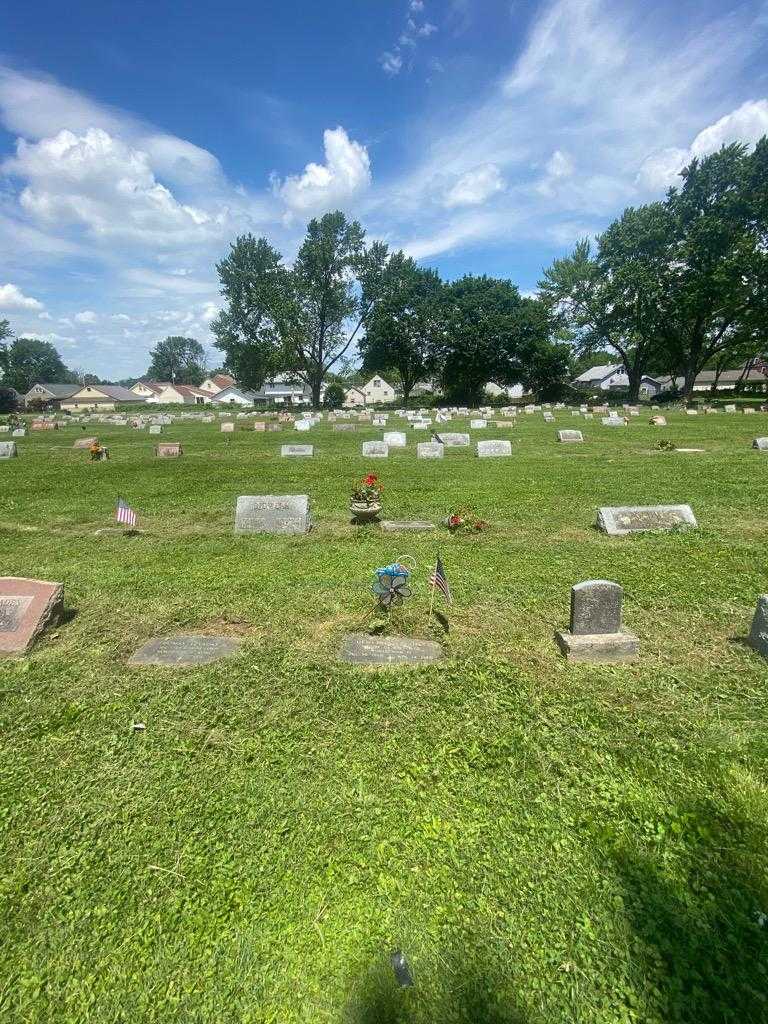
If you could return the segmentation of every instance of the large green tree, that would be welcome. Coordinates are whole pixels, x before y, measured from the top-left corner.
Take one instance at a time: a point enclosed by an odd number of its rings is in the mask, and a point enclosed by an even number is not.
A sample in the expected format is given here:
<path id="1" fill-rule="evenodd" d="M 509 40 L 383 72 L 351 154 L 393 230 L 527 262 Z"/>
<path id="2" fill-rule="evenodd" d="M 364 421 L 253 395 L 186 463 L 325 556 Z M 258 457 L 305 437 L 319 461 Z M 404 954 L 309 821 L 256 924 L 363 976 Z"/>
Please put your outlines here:
<path id="1" fill-rule="evenodd" d="M 35 382 L 47 383 L 74 383 L 73 378 L 54 346 L 48 342 L 27 338 L 15 338 L 5 349 L 3 357 L 4 373 L 2 384 L 25 395 Z"/>
<path id="2" fill-rule="evenodd" d="M 363 359 L 363 369 L 367 372 L 386 373 L 394 369 L 398 375 L 403 395 L 403 404 L 407 407 L 411 392 L 416 384 L 428 378 L 436 370 L 438 349 L 445 330 L 445 295 L 443 283 L 436 271 L 418 267 L 414 260 L 399 252 L 391 256 L 387 270 L 385 287 L 367 325 L 365 337 L 361 339 L 358 347 Z"/>
<path id="3" fill-rule="evenodd" d="M 629 208 L 598 239 L 595 253 L 587 240 L 581 240 L 569 256 L 555 260 L 545 272 L 539 286 L 539 295 L 552 311 L 558 313 L 572 340 L 576 354 L 582 359 L 598 351 L 610 350 L 628 376 L 630 401 L 637 401 L 642 377 L 657 360 L 661 342 L 658 332 L 657 311 L 666 283 L 665 275 L 668 264 L 671 224 L 664 204 L 657 203 L 638 208 Z"/>
<path id="4" fill-rule="evenodd" d="M 505 386 L 530 382 L 535 359 L 551 345 L 553 320 L 547 307 L 537 300 L 521 296 L 517 287 L 507 280 L 467 275 L 446 286 L 445 313 L 445 329 L 436 346 L 444 393 L 455 400 L 473 402 L 481 400 L 485 384 L 490 383 Z"/>
<path id="5" fill-rule="evenodd" d="M 290 270 L 282 263 L 279 253 L 265 240 L 242 235 L 231 247 L 228 257 L 217 266 L 226 307 L 212 325 L 217 345 L 226 355 L 226 365 L 247 386 L 258 387 L 268 374 L 278 369 L 293 371 L 311 388 L 313 406 L 318 407 L 324 379 L 360 336 L 384 288 L 388 261 L 386 245 L 377 242 L 367 245 L 362 227 L 338 211 L 310 221 L 304 240 Z"/>
<path id="6" fill-rule="evenodd" d="M 665 206 L 670 222 L 671 240 L 662 293 L 656 309 L 656 325 L 670 361 L 683 376 L 683 395 L 690 395 L 697 373 L 726 354 L 732 362 L 743 358 L 744 350 L 760 353 L 768 326 L 768 138 L 762 137 L 751 153 L 745 145 L 732 144 L 701 160 L 694 159 L 682 172 L 682 185 L 669 190 Z"/>
<path id="7" fill-rule="evenodd" d="M 205 351 L 201 343 L 195 339 L 181 336 L 170 336 L 159 342 L 150 352 L 151 360 L 147 373 L 148 378 L 160 381 L 171 381 L 175 383 L 187 385 L 199 385 L 206 376 Z"/>

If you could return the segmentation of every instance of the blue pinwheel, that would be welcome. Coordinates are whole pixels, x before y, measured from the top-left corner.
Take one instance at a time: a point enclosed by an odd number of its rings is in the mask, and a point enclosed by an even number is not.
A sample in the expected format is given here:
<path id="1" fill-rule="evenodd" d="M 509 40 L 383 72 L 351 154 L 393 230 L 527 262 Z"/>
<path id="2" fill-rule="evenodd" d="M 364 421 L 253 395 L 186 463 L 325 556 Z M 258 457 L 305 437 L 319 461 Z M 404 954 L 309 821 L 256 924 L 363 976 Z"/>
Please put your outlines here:
<path id="1" fill-rule="evenodd" d="M 412 592 L 408 584 L 410 571 L 398 561 L 390 565 L 376 570 L 377 581 L 372 585 L 372 591 L 378 598 L 380 606 L 387 611 L 391 608 L 401 605 L 404 599 L 411 596 Z"/>

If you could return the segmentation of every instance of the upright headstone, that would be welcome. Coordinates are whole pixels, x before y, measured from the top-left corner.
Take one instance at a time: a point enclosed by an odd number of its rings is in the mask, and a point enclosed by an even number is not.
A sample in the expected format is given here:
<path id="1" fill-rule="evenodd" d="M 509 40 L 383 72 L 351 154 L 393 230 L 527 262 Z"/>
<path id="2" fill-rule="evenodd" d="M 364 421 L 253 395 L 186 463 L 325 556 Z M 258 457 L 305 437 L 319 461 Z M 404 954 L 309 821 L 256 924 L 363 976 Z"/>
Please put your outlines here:
<path id="1" fill-rule="evenodd" d="M 756 609 L 753 619 L 748 639 L 748 643 L 759 653 L 764 657 L 768 659 L 768 594 L 763 594 L 758 597 Z"/>
<path id="2" fill-rule="evenodd" d="M 689 505 L 602 507 L 598 510 L 597 527 L 610 536 L 622 536 L 633 533 L 654 530 L 669 530 L 684 526 L 696 528 L 698 524 Z"/>
<path id="3" fill-rule="evenodd" d="M 590 580 L 575 585 L 571 591 L 570 629 L 556 633 L 557 642 L 569 661 L 615 662 L 635 660 L 638 654 L 639 643 L 637 637 L 623 630 L 621 626 L 623 591 L 619 584 L 605 580 Z"/>
<path id="4" fill-rule="evenodd" d="M 437 442 L 423 442 L 417 444 L 417 458 L 444 458 L 444 445 Z"/>
<path id="5" fill-rule="evenodd" d="M 238 496 L 235 519 L 235 533 L 240 534 L 258 533 L 277 534 L 302 534 L 307 533 L 311 525 L 308 495 L 275 495 L 253 496 Z"/>
<path id="6" fill-rule="evenodd" d="M 356 425 L 352 423 L 338 423 L 333 425 L 333 430 L 336 432 L 354 432 L 356 429 Z"/>
<path id="7" fill-rule="evenodd" d="M 625 420 L 621 417 L 608 415 L 610 416 L 602 417 L 601 421 L 603 425 L 611 427 L 621 427 L 626 426 Z"/>
<path id="8" fill-rule="evenodd" d="M 382 441 L 368 441 L 362 443 L 361 450 L 362 455 L 367 457 L 382 458 L 388 457 L 389 451 L 388 445 Z"/>
<path id="9" fill-rule="evenodd" d="M 404 448 L 407 444 L 406 434 L 404 432 L 392 431 L 383 433 L 383 442 L 388 445 L 389 448 Z"/>
<path id="10" fill-rule="evenodd" d="M 582 443 L 584 439 L 581 431 L 575 430 L 562 430 L 558 432 L 558 440 L 562 443 Z"/>
<path id="11" fill-rule="evenodd" d="M 508 440 L 489 440 L 477 442 L 477 456 L 481 458 L 496 457 L 504 457 L 511 456 L 512 452 L 511 442 Z"/>
<path id="12" fill-rule="evenodd" d="M 478 429 L 482 429 L 486 428 L 487 424 L 486 419 L 471 419 L 470 422 L 470 429 L 474 430 Z"/>
<path id="13" fill-rule="evenodd" d="M 754 439 L 752 446 L 754 449 L 758 449 L 762 451 L 768 451 L 768 437 L 760 437 Z"/>
<path id="14" fill-rule="evenodd" d="M 665 417 L 661 415 L 655 415 L 649 420 L 649 424 L 653 426 L 667 426 L 667 421 Z"/>
<path id="15" fill-rule="evenodd" d="M 162 425 L 158 424 L 153 424 L 149 426 L 148 431 L 150 435 L 160 435 L 163 429 Z"/>
<path id="16" fill-rule="evenodd" d="M 233 422 L 222 422 L 220 425 L 220 432 L 225 432 L 229 433 L 234 432 L 234 428 L 235 426 Z"/>
<path id="17" fill-rule="evenodd" d="M 183 450 L 180 443 L 160 443 L 155 448 L 155 453 L 157 458 L 177 458 L 183 454 Z"/>
<path id="18" fill-rule="evenodd" d="M 26 655 L 39 635 L 48 623 L 58 620 L 63 604 L 63 584 L 26 578 L 2 577 L 0 581 L 0 658 Z"/>
<path id="19" fill-rule="evenodd" d="M 446 448 L 451 447 L 470 447 L 470 435 L 465 433 L 447 432 L 440 431 L 438 435 L 443 444 Z"/>

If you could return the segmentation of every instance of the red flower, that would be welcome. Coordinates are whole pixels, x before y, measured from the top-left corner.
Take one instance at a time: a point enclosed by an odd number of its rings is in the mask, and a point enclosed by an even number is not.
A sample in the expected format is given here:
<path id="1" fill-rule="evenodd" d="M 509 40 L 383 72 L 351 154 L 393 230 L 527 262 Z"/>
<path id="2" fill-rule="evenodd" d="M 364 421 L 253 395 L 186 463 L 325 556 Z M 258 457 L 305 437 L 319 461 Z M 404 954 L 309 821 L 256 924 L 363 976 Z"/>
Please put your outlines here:
<path id="1" fill-rule="evenodd" d="M 364 479 L 364 483 L 369 486 L 375 484 L 378 478 L 375 474 L 368 474 Z"/>
<path id="2" fill-rule="evenodd" d="M 461 524 L 463 520 L 459 515 L 454 514 L 450 518 L 450 525 L 456 526 Z"/>

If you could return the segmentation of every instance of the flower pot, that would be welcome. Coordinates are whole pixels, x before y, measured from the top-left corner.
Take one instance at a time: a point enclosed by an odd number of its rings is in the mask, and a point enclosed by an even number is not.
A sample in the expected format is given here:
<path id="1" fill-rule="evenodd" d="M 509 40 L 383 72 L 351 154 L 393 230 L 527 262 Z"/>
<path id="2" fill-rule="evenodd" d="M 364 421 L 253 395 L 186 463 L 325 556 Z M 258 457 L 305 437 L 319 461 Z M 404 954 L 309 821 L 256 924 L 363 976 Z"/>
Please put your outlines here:
<path id="1" fill-rule="evenodd" d="M 381 510 L 381 503 L 372 503 L 352 501 L 350 505 L 350 510 L 355 521 L 359 523 L 366 523 L 376 521 Z"/>

